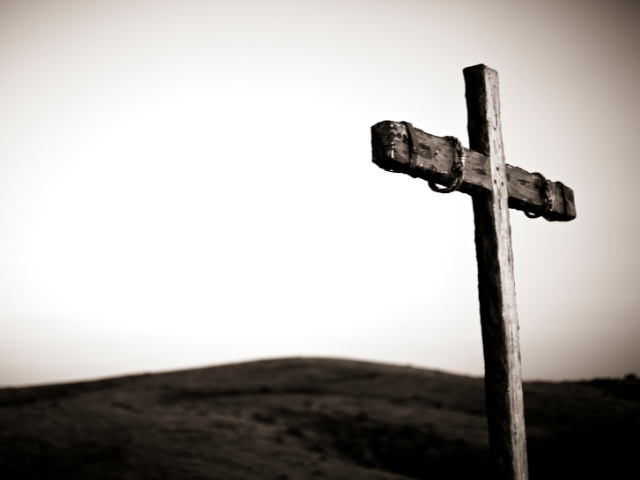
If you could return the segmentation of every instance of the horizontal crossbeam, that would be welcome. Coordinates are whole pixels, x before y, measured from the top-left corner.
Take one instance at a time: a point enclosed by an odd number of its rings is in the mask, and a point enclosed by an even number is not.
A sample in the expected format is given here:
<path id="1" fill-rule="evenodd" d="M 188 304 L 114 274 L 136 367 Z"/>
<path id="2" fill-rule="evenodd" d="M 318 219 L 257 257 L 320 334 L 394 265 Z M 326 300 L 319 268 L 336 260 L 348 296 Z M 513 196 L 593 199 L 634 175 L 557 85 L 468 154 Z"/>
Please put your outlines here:
<path id="1" fill-rule="evenodd" d="M 405 173 L 418 178 L 443 184 L 449 184 L 455 177 L 452 168 L 456 147 L 449 141 L 414 128 L 418 141 L 418 154 L 410 168 L 409 134 L 405 124 L 401 122 L 383 121 L 371 127 L 372 139 L 373 162 L 387 171 Z M 539 177 L 520 168 L 506 165 L 506 174 L 510 208 L 536 214 L 543 206 L 543 182 Z M 483 154 L 464 148 L 465 158 L 464 179 L 459 191 L 469 194 L 491 191 L 491 177 L 487 171 L 489 159 Z M 551 191 L 554 198 L 554 207 L 543 216 L 549 221 L 569 221 L 576 218 L 576 210 L 573 190 L 559 182 L 552 182 Z"/>

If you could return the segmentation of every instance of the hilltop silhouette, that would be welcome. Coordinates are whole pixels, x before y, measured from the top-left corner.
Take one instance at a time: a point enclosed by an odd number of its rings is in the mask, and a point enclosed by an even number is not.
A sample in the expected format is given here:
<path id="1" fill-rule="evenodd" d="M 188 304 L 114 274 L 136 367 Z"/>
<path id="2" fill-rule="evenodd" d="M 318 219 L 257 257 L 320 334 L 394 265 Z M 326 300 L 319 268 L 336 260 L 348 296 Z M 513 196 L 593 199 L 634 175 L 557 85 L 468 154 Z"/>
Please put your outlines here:
<path id="1" fill-rule="evenodd" d="M 285 479 L 489 479 L 489 457 L 483 379 L 418 368 L 337 359 L 291 358 L 242 363 L 165 373 L 128 376 L 95 381 L 0 390 L 0 479 L 218 479 L 222 480 Z M 627 478 L 627 472 L 637 470 L 637 453 L 640 449 L 640 382 L 633 375 L 622 379 L 603 379 L 581 382 L 549 383 L 524 383 L 524 389 L 531 479 L 602 478 Z"/>

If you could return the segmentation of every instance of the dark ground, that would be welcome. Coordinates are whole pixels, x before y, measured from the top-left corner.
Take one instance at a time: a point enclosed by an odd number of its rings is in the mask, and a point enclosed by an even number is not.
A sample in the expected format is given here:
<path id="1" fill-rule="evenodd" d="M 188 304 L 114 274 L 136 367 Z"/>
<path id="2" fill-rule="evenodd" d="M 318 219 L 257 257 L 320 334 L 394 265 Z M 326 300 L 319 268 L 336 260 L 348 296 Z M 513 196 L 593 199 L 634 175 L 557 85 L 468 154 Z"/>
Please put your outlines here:
<path id="1" fill-rule="evenodd" d="M 183 480 L 316 479 L 489 479 L 483 380 L 415 368 L 333 359 L 279 359 L 168 373 L 125 377 L 89 382 L 0 390 L 0 479 L 178 479 Z M 616 478 L 640 479 L 640 381 L 632 377 L 573 383 L 525 383 L 524 390 L 531 480 Z"/>

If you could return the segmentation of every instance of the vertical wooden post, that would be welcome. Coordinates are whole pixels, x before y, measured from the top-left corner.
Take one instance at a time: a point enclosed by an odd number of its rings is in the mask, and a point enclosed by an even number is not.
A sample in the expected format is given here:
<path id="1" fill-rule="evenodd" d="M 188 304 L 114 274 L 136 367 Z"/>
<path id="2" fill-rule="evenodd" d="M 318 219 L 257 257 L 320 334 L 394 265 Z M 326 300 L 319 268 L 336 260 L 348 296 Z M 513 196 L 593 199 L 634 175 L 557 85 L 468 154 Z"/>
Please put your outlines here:
<path id="1" fill-rule="evenodd" d="M 494 478 L 501 480 L 527 480 L 528 476 L 519 339 L 519 330 L 516 306 L 514 273 L 509 214 L 506 169 L 501 127 L 498 73 L 483 64 L 464 69 L 468 115 L 468 130 L 471 149 L 486 155 L 490 159 L 487 166 L 493 191 L 485 194 L 473 194 L 473 203 L 475 226 L 475 237 L 478 266 L 479 294 L 485 368 L 485 384 L 490 447 L 496 471 Z"/>

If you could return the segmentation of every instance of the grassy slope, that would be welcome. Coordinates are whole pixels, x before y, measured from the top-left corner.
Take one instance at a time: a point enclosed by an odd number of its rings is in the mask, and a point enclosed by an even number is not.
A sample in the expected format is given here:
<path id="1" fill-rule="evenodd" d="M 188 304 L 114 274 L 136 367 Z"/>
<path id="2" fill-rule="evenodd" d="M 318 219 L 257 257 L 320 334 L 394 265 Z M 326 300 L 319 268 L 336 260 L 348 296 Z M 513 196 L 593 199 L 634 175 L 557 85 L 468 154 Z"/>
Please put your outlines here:
<path id="1" fill-rule="evenodd" d="M 135 376 L 73 384 L 0 390 L 0 479 L 216 479 L 226 480 L 326 478 L 330 479 L 487 478 L 488 449 L 482 380 L 427 370 L 344 360 L 322 359 L 281 359 L 151 375 Z M 624 477 L 625 468 L 635 468 L 634 456 L 640 449 L 640 393 L 638 381 L 602 381 L 582 383 L 525 383 L 525 400 L 531 479 Z"/>

